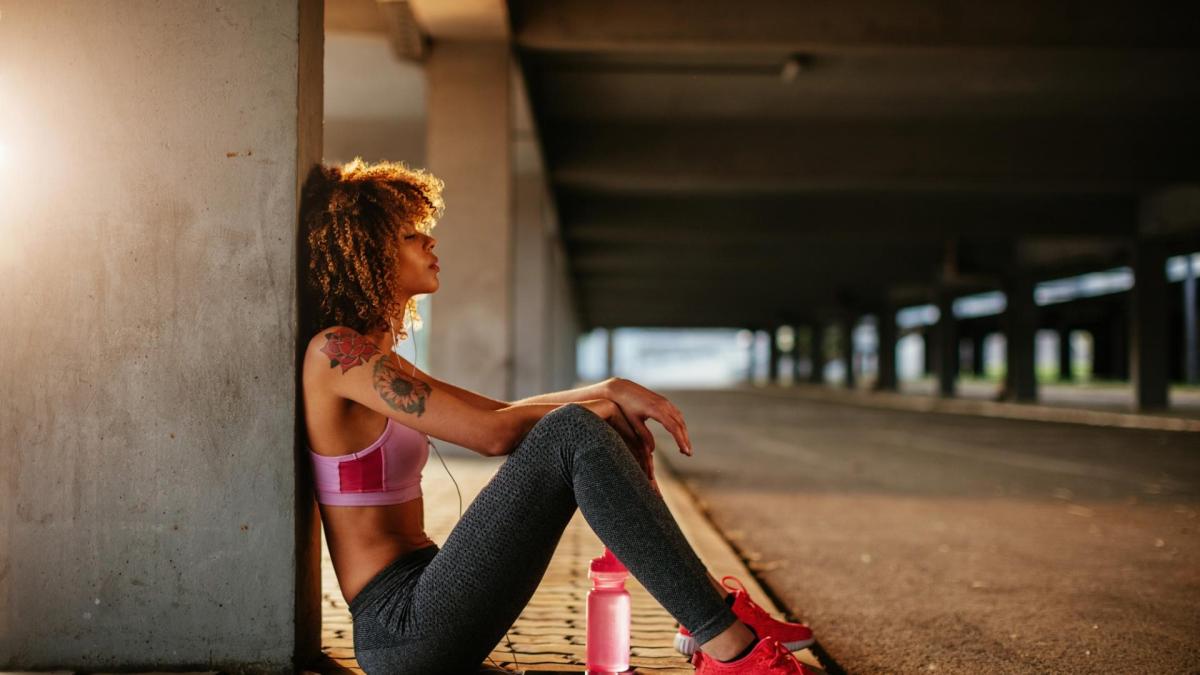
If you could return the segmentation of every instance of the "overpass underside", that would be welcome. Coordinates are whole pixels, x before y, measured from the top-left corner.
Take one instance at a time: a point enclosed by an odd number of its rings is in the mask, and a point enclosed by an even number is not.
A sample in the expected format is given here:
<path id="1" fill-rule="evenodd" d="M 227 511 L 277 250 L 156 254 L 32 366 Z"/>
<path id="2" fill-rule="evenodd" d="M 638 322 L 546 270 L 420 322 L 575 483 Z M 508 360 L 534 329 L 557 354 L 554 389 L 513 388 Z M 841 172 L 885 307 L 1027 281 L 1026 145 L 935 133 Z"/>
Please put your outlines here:
<path id="1" fill-rule="evenodd" d="M 873 314 L 880 326 L 881 388 L 894 388 L 894 312 L 900 307 L 929 303 L 946 308 L 958 297 L 989 290 L 1004 290 L 1009 306 L 996 327 L 1009 338 L 1007 398 L 1036 399 L 1032 335 L 1040 327 L 1093 326 L 1107 350 L 1120 352 L 1103 366 L 1135 378 L 1140 408 L 1165 407 L 1169 364 L 1186 347 L 1167 338 L 1168 312 L 1163 267 L 1168 256 L 1200 250 L 1200 137 L 1192 128 L 1200 110 L 1200 26 L 1182 5 L 1096 3 L 1070 8 L 1031 0 L 994 6 L 967 2 L 894 4 L 868 0 L 841 3 L 617 2 L 518 0 L 510 3 L 512 36 L 528 85 L 570 262 L 583 326 L 732 326 L 771 330 L 780 326 L 851 326 Z M 1039 281 L 1129 265 L 1138 279 L 1129 301 L 1098 316 L 1087 307 L 1039 311 L 1032 294 Z M 929 335 L 943 395 L 953 395 L 957 344 L 954 314 L 945 311 Z M 968 338 L 981 328 L 977 321 L 960 329 Z"/>

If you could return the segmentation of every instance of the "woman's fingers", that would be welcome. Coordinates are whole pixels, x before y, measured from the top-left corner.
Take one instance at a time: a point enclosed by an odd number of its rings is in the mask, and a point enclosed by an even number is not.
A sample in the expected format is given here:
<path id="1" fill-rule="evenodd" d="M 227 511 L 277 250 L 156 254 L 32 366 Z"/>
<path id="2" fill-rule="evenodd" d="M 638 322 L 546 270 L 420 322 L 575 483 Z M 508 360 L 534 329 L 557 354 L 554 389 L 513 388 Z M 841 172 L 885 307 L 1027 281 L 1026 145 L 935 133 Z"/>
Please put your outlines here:
<path id="1" fill-rule="evenodd" d="M 655 443 L 653 435 L 645 423 L 645 419 L 636 418 L 631 421 L 636 432 L 647 449 L 652 453 L 655 448 Z"/>
<path id="2" fill-rule="evenodd" d="M 668 431 L 674 438 L 681 452 L 688 455 L 692 455 L 690 442 L 687 437 L 685 428 L 681 422 L 670 416 L 663 415 L 663 419 L 659 420 Z"/>

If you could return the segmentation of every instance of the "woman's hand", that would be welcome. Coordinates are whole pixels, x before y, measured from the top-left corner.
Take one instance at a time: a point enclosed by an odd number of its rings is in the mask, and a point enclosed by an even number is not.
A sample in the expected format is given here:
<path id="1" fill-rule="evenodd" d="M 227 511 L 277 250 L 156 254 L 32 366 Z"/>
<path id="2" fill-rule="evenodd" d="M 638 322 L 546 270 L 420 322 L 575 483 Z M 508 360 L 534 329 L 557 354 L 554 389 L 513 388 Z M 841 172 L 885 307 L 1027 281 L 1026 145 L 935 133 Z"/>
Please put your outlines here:
<path id="1" fill-rule="evenodd" d="M 634 382 L 621 378 L 611 378 L 606 383 L 609 398 L 619 406 L 635 432 L 652 453 L 655 446 L 653 435 L 646 425 L 646 419 L 653 419 L 659 422 L 675 439 L 681 453 L 691 456 L 693 452 L 682 413 L 666 398 Z"/>
<path id="2" fill-rule="evenodd" d="M 609 399 L 595 399 L 577 402 L 579 405 L 588 409 L 607 422 L 618 432 L 647 476 L 653 489 L 661 496 L 661 492 L 655 479 L 652 452 L 652 446 L 647 446 L 635 430 L 630 421 L 619 406 L 613 401 Z"/>

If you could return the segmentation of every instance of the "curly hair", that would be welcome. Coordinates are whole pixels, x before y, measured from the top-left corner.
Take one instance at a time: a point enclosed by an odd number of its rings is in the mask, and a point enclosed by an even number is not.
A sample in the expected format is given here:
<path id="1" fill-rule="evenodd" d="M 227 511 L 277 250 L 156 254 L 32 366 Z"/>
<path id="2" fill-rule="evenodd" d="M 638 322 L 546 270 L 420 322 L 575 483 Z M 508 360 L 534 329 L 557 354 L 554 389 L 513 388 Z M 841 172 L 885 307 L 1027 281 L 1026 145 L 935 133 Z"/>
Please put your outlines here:
<path id="1" fill-rule="evenodd" d="M 388 329 L 391 320 L 411 313 L 415 325 L 419 325 L 414 299 L 410 298 L 406 306 L 401 307 L 391 271 L 396 264 L 395 241 L 401 228 L 408 224 L 427 235 L 443 213 L 442 180 L 422 170 L 409 168 L 402 163 L 384 161 L 370 165 L 358 157 L 342 166 L 316 165 L 310 172 L 303 187 L 301 198 L 301 222 L 308 261 L 307 285 L 319 304 L 318 320 L 321 326 L 343 325 L 362 333 Z"/>

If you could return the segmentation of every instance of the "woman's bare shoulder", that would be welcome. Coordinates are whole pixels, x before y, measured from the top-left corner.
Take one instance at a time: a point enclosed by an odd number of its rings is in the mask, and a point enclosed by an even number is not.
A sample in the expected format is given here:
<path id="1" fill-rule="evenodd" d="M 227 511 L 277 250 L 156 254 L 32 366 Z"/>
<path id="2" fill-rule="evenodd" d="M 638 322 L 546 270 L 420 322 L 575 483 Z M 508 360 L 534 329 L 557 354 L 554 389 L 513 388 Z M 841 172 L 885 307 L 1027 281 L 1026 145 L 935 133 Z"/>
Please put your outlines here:
<path id="1" fill-rule="evenodd" d="M 380 346 L 354 329 L 344 326 L 330 326 L 315 333 L 309 340 L 304 357 L 304 371 L 315 374 L 328 371 L 343 372 L 366 363 L 381 352 Z"/>

